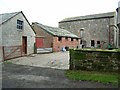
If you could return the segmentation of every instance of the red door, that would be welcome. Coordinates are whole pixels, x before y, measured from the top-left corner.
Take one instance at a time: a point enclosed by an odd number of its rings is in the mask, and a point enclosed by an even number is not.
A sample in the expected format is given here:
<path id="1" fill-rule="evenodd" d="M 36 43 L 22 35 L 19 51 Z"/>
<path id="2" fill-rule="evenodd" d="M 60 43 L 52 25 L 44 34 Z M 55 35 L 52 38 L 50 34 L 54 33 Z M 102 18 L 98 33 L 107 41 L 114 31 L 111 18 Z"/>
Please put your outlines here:
<path id="1" fill-rule="evenodd" d="M 41 38 L 37 37 L 36 40 L 36 47 L 38 48 L 42 48 L 43 46 L 43 38 Z"/>

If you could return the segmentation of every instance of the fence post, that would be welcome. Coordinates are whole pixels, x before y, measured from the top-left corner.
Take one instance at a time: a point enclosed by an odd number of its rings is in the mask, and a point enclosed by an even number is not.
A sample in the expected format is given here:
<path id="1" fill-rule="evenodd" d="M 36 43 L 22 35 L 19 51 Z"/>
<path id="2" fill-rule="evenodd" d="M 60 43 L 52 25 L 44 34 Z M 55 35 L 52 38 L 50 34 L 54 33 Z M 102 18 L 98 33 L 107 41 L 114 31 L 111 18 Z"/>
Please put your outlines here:
<path id="1" fill-rule="evenodd" d="M 72 70 L 74 69 L 74 53 L 73 49 L 69 49 L 70 53 L 69 55 L 70 55 L 69 65 L 69 69 Z"/>

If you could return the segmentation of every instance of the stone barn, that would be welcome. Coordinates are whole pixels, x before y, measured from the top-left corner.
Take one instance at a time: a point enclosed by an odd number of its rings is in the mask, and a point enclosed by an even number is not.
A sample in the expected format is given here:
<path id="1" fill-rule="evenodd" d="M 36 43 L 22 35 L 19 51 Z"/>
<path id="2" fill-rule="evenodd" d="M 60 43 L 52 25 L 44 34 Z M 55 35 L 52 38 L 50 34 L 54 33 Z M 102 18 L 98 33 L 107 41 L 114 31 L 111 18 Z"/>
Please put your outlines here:
<path id="1" fill-rule="evenodd" d="M 105 13 L 90 15 L 82 16 L 74 17 L 63 19 L 63 20 L 59 22 L 59 28 L 68 30 L 69 31 L 72 33 L 73 33 L 81 38 L 80 47 L 98 48 L 102 48 L 115 47 L 114 40 L 114 34 L 115 26 L 114 28 L 115 20 L 115 12 L 107 12 L 109 13 Z"/>
<path id="2" fill-rule="evenodd" d="M 116 18 L 117 22 L 117 25 L 118 29 L 116 35 L 118 43 L 117 42 L 119 49 L 120 47 L 120 0 L 118 3 L 118 8 L 116 9 L 117 13 L 117 20 Z"/>
<path id="3" fill-rule="evenodd" d="M 77 48 L 79 45 L 80 41 L 79 37 L 75 35 L 64 29 L 61 29 L 56 27 L 52 27 L 40 24 L 41 23 L 34 22 L 33 24 L 32 22 L 32 26 L 36 33 L 36 47 L 39 48 L 45 48 L 43 49 L 48 48 L 52 48 L 52 51 L 59 51 L 63 49 L 61 48 L 67 48 L 65 49 L 72 48 Z"/>
<path id="4" fill-rule="evenodd" d="M 0 53 L 2 57 L 2 58 L 0 59 L 5 60 L 13 58 L 22 56 L 27 55 L 34 53 L 34 49 L 35 37 L 35 33 L 33 29 L 25 16 L 22 11 L 18 12 L 8 13 L 0 14 L 1 19 L 0 24 L 0 39 L 2 39 L 1 43 L 0 41 L 1 48 L 0 49 Z"/>

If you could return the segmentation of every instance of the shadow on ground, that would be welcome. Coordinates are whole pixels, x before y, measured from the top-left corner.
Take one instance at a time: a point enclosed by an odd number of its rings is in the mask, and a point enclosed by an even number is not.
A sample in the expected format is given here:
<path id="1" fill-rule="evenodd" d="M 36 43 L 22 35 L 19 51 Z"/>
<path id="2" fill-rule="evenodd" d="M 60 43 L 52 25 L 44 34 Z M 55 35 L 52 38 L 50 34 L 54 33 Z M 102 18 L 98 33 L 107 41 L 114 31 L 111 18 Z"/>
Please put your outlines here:
<path id="1" fill-rule="evenodd" d="M 65 74 L 65 70 L 56 69 L 48 68 L 36 67 L 24 65 L 19 65 L 10 63 L 6 63 L 2 65 L 2 88 L 116 88 L 115 86 L 109 85 L 105 85 L 97 82 L 83 81 L 77 81 L 69 80 L 69 79 L 65 77 L 64 72 Z"/>

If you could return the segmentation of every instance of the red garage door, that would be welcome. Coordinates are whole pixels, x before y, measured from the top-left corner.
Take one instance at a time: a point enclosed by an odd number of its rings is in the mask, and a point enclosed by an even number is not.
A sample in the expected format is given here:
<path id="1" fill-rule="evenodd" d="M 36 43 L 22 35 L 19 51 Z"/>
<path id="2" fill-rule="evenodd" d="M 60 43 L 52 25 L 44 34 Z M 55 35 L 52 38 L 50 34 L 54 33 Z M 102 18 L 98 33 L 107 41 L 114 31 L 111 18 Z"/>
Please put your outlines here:
<path id="1" fill-rule="evenodd" d="M 43 46 L 43 38 L 38 38 L 37 36 L 36 41 L 36 47 L 38 48 L 42 48 Z"/>

